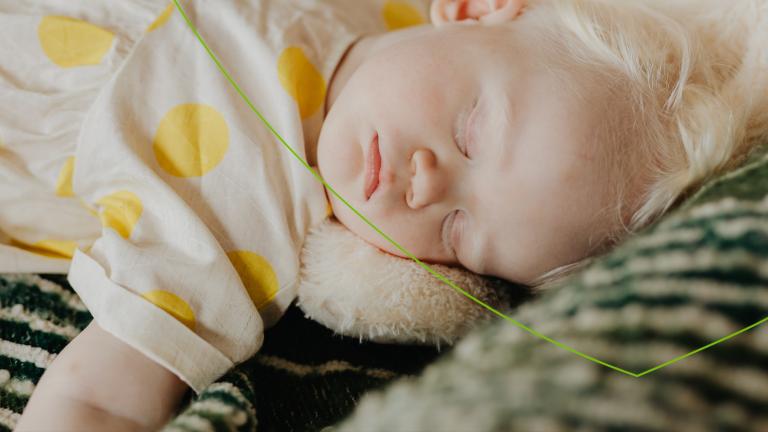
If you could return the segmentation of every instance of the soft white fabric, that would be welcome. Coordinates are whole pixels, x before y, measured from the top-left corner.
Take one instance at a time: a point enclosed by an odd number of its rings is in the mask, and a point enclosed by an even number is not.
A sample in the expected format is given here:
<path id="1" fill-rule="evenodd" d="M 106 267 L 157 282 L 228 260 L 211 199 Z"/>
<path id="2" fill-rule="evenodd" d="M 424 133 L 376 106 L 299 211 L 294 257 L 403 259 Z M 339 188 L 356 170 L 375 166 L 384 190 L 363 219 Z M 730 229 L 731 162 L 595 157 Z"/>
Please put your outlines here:
<path id="1" fill-rule="evenodd" d="M 70 282 L 101 326 L 178 375 L 198 393 L 232 366 L 251 357 L 261 346 L 264 328 L 274 324 L 296 296 L 299 270 L 299 251 L 308 230 L 326 218 L 329 212 L 322 186 L 283 146 L 244 103 L 209 58 L 175 8 L 165 0 L 0 1 L 0 102 L 0 272 L 70 272 Z M 343 0 L 263 0 L 246 2 L 185 0 L 181 3 L 217 56 L 268 121 L 300 156 L 305 157 L 304 142 L 317 139 L 324 114 L 318 86 L 326 85 L 346 49 L 361 33 L 385 31 L 402 18 L 402 2 Z M 412 9 L 426 13 L 426 1 L 416 1 Z"/>
<path id="2" fill-rule="evenodd" d="M 430 273 L 414 261 L 397 257 L 380 251 L 349 231 L 334 218 L 328 218 L 310 231 L 303 248 L 298 304 L 307 316 L 341 334 L 380 342 L 395 343 L 430 344 L 453 343 L 477 325 L 496 316 L 491 312 Z M 444 276 L 468 294 L 503 313 L 509 313 L 513 298 L 520 299 L 527 293 L 522 286 L 515 286 L 494 278 L 486 278 L 457 267 L 433 264 L 431 268 Z"/>

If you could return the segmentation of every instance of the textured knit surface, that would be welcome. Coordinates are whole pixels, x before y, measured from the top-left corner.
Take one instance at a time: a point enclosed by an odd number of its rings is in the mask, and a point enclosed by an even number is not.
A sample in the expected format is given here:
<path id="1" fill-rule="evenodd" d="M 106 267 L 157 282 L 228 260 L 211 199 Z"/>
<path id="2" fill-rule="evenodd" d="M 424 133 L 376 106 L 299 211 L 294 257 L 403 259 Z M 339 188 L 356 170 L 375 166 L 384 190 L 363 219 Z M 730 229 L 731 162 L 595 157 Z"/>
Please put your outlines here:
<path id="1" fill-rule="evenodd" d="M 424 347 L 360 343 L 357 339 L 343 338 L 304 317 L 298 308 L 292 306 L 279 323 L 267 331 L 264 346 L 258 355 L 234 369 L 210 386 L 197 399 L 189 392 L 176 419 L 165 430 L 188 431 L 297 431 L 318 430 L 341 419 L 352 410 L 360 396 L 367 390 L 378 387 L 398 377 L 418 374 L 422 368 L 439 354 L 436 349 Z M 12 430 L 38 381 L 55 357 L 93 318 L 62 275 L 0 275 L 0 430 Z"/>

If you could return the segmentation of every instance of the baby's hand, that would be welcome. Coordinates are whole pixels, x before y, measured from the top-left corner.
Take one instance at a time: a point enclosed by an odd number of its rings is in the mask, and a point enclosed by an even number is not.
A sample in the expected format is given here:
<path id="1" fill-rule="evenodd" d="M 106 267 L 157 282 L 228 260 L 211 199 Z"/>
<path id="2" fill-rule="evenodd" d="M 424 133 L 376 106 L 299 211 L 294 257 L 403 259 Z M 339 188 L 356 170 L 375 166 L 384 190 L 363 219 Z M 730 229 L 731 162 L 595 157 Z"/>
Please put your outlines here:
<path id="1" fill-rule="evenodd" d="M 169 420 L 187 389 L 187 385 L 172 373 L 104 330 L 94 320 L 57 356 L 41 378 L 17 425 L 16 431 L 67 430 L 106 430 L 115 431 L 158 430 Z"/>

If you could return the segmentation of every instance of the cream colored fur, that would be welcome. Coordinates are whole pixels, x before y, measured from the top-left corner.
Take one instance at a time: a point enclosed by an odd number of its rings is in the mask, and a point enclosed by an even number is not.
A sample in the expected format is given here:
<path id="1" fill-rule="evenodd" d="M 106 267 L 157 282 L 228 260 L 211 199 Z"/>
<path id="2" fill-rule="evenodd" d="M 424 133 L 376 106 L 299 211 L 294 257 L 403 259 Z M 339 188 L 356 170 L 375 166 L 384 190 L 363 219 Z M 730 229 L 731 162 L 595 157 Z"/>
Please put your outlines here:
<path id="1" fill-rule="evenodd" d="M 308 317 L 341 334 L 380 342 L 430 344 L 452 343 L 474 326 L 496 315 L 435 277 L 413 260 L 393 256 L 370 245 L 355 235 L 334 219 L 330 218 L 309 232 L 302 253 L 302 270 L 297 303 Z M 483 277 L 462 269 L 435 264 L 430 266 L 470 294 L 495 308 L 504 310 L 515 290 L 523 289 L 496 279 Z"/>

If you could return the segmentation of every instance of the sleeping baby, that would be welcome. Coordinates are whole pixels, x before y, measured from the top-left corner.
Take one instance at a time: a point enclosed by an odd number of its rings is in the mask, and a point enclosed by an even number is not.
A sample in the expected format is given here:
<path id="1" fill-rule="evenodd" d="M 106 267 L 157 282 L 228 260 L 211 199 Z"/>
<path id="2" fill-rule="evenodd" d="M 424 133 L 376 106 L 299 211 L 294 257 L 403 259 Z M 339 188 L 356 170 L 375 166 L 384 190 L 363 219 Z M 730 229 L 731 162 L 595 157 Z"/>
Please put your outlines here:
<path id="1" fill-rule="evenodd" d="M 765 0 L 747 0 L 724 6 L 713 0 L 684 2 L 589 0 L 369 0 L 263 0 L 244 2 L 179 1 L 184 11 L 238 87 L 219 70 L 174 4 L 166 0 L 125 2 L 36 0 L 0 7 L 1 27 L 15 37 L 2 39 L 0 137 L 0 271 L 63 272 L 95 318 L 49 365 L 27 406 L 16 430 L 67 429 L 156 430 L 170 418 L 188 389 L 198 392 L 260 350 L 264 329 L 273 325 L 296 298 L 301 248 L 309 230 L 330 216 L 385 253 L 448 265 L 532 287 L 563 276 L 654 221 L 709 178 L 740 163 L 768 128 L 765 93 L 765 49 L 756 49 L 751 30 L 766 12 Z M 391 241 L 366 223 L 352 208 L 375 224 Z M 252 111 L 240 94 L 246 95 L 260 114 Z M 311 171 L 318 173 L 331 188 L 324 188 Z"/>

